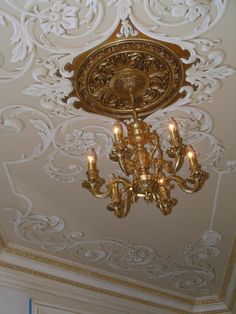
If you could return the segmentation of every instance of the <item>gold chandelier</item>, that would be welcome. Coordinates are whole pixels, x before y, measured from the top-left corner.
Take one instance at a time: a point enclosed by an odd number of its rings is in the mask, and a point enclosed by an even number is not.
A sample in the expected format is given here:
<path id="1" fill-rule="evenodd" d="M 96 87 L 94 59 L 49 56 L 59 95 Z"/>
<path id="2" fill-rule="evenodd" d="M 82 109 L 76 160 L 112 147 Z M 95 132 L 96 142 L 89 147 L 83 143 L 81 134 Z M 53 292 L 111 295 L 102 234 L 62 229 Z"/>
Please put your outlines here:
<path id="1" fill-rule="evenodd" d="M 166 150 L 166 154 L 171 160 L 165 160 L 158 133 L 142 119 L 156 110 L 168 106 L 181 97 L 180 90 L 185 83 L 185 73 L 186 65 L 182 64 L 183 51 L 177 46 L 148 39 L 141 38 L 113 41 L 74 59 L 73 63 L 68 65 L 68 70 L 75 71 L 72 80 L 74 90 L 70 96 L 79 98 L 79 102 L 75 104 L 75 108 L 82 108 L 88 111 L 123 120 L 132 117 L 132 121 L 128 124 L 117 121 L 114 126 L 114 141 L 112 150 L 109 156 L 111 160 L 119 164 L 124 176 L 117 176 L 113 174 L 107 184 L 99 175 L 95 150 L 91 149 L 88 154 L 88 162 L 87 179 L 83 181 L 82 186 L 87 189 L 97 198 L 110 198 L 111 202 L 107 205 L 107 209 L 115 214 L 119 218 L 126 217 L 130 210 L 132 203 L 137 202 L 139 198 L 143 198 L 147 203 L 154 202 L 164 215 L 170 214 L 173 207 L 177 204 L 177 200 L 171 197 L 171 191 L 174 187 L 174 181 L 184 192 L 191 193 L 197 192 L 203 185 L 208 176 L 206 172 L 202 170 L 193 147 L 184 144 L 179 132 L 176 122 L 172 117 L 169 126 L 169 137 L 170 147 Z M 189 175 L 186 179 L 177 174 L 183 166 L 186 159 L 189 164 Z M 123 125 L 127 125 L 127 129 L 124 133 Z M 104 184 L 107 188 L 103 191 Z"/>
<path id="2" fill-rule="evenodd" d="M 151 126 L 138 117 L 134 104 L 134 99 L 130 89 L 130 96 L 133 108 L 133 121 L 127 125 L 127 136 L 124 136 L 122 124 L 119 122 L 114 123 L 114 139 L 113 148 L 109 156 L 111 160 L 118 163 L 125 176 L 132 178 L 130 179 L 123 177 L 113 175 L 107 185 L 107 191 L 102 192 L 101 187 L 105 184 L 105 180 L 99 176 L 99 172 L 97 168 L 97 157 L 95 151 L 91 149 L 88 155 L 88 163 L 87 180 L 83 181 L 82 186 L 90 191 L 95 197 L 100 198 L 111 197 L 111 202 L 107 207 L 108 210 L 113 212 L 117 218 L 122 218 L 128 215 L 132 203 L 137 202 L 138 198 L 143 198 L 147 203 L 154 202 L 164 215 L 170 214 L 173 206 L 177 205 L 177 200 L 171 197 L 171 190 L 174 187 L 172 183 L 174 181 L 184 192 L 191 193 L 197 192 L 203 185 L 208 176 L 206 172 L 202 170 L 197 160 L 196 154 L 193 148 L 184 144 L 182 139 L 179 134 L 178 127 L 176 122 L 172 117 L 169 125 L 170 137 L 170 147 L 166 152 L 169 157 L 174 159 L 174 162 L 163 159 L 163 152 L 160 145 L 159 137 L 156 131 L 151 131 Z M 186 157 L 189 162 L 189 176 L 185 180 L 176 174 L 181 168 Z"/>

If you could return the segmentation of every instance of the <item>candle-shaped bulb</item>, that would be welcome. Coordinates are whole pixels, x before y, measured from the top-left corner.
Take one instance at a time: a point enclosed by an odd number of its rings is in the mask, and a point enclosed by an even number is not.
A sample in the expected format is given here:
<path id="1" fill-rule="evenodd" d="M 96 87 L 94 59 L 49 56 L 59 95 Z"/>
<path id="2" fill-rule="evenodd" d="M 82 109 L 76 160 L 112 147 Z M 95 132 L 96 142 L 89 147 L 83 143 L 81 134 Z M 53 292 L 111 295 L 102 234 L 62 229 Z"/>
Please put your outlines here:
<path id="1" fill-rule="evenodd" d="M 95 163 L 97 158 L 96 153 L 94 149 L 90 149 L 89 148 L 88 153 L 87 157 L 88 155 L 88 159 L 90 162 L 94 161 Z"/>
<path id="2" fill-rule="evenodd" d="M 187 155 L 189 159 L 192 159 L 194 157 L 194 153 L 192 151 L 188 151 Z"/>
<path id="3" fill-rule="evenodd" d="M 159 184 L 163 184 L 164 183 L 164 179 L 162 178 L 158 180 Z"/>
<path id="4" fill-rule="evenodd" d="M 198 167 L 198 163 L 197 160 L 196 155 L 192 147 L 190 147 L 187 153 L 187 157 L 189 158 L 190 170 L 192 171 L 196 171 Z"/>
<path id="5" fill-rule="evenodd" d="M 94 157 L 90 155 L 88 155 L 88 159 L 89 163 L 92 163 L 94 161 Z"/>
<path id="6" fill-rule="evenodd" d="M 118 142 L 122 140 L 123 134 L 123 130 L 122 126 L 120 122 L 116 122 L 113 127 L 114 137 L 116 142 Z"/>
<path id="7" fill-rule="evenodd" d="M 171 119 L 171 123 L 170 121 L 169 128 L 170 134 L 171 144 L 177 145 L 179 141 L 179 136 L 178 127 L 176 122 L 172 117 Z"/>
<path id="8" fill-rule="evenodd" d="M 96 170 L 96 162 L 97 158 L 96 153 L 94 149 L 90 149 L 89 148 L 87 157 L 88 159 L 88 169 L 91 170 Z"/>
<path id="9" fill-rule="evenodd" d="M 173 131 L 175 127 L 176 126 L 172 123 L 170 123 L 169 126 L 170 131 L 173 132 Z"/>

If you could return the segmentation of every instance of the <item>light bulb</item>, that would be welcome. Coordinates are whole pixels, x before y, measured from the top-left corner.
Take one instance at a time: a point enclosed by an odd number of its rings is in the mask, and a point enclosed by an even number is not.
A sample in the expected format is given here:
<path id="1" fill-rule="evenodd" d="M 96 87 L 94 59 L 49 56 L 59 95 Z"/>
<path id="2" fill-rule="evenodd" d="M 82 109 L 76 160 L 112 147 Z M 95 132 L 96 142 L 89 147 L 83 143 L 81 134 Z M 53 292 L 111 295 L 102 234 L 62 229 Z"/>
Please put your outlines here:
<path id="1" fill-rule="evenodd" d="M 121 129 L 117 126 L 114 126 L 113 130 L 115 134 L 118 134 L 120 130 Z"/>
<path id="2" fill-rule="evenodd" d="M 178 145 L 179 141 L 179 137 L 178 128 L 176 121 L 175 122 L 174 118 L 171 118 L 171 123 L 169 125 L 170 136 L 171 144 L 174 145 Z"/>
<path id="3" fill-rule="evenodd" d="M 88 159 L 88 169 L 89 171 L 93 171 L 96 170 L 96 159 L 97 161 L 96 155 L 96 151 L 95 153 L 94 149 L 90 149 L 89 148 L 87 157 Z"/>
<path id="4" fill-rule="evenodd" d="M 196 155 L 192 147 L 191 146 L 187 153 L 187 157 L 189 158 L 190 170 L 192 171 L 196 171 L 198 168 L 198 164 L 197 160 Z"/>
<path id="5" fill-rule="evenodd" d="M 92 163 L 94 161 L 94 157 L 90 155 L 87 156 L 89 157 L 87 157 L 89 162 Z"/>
<path id="6" fill-rule="evenodd" d="M 194 153 L 192 151 L 188 151 L 187 155 L 189 159 L 192 159 L 194 157 Z"/>
<path id="7" fill-rule="evenodd" d="M 169 126 L 170 131 L 172 131 L 173 133 L 173 131 L 175 127 L 176 126 L 172 123 L 170 123 Z"/>

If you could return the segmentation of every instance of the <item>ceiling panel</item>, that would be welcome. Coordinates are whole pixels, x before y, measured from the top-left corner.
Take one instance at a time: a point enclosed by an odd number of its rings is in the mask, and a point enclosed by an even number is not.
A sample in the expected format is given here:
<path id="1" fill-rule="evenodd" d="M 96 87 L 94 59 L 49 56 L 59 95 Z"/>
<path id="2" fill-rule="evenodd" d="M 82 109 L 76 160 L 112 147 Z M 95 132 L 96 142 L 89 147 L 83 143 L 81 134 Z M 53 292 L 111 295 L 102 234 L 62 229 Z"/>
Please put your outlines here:
<path id="1" fill-rule="evenodd" d="M 70 0 L 29 1 L 3 0 L 0 5 L 0 92 L 1 96 L 0 113 L 0 152 L 1 201 L 0 216 L 3 232 L 11 243 L 56 257 L 132 279 L 163 289 L 193 297 L 218 295 L 221 290 L 235 236 L 235 218 L 236 151 L 235 142 L 236 126 L 235 122 L 236 112 L 235 102 L 236 96 L 235 58 L 236 40 L 234 33 L 236 2 L 219 0 L 211 1 L 148 1 L 112 0 L 82 1 Z M 72 85 L 64 66 L 78 55 L 96 46 L 110 38 L 136 38 L 141 33 L 157 40 L 171 42 L 189 51 L 189 57 L 182 61 L 190 64 L 185 77 L 195 88 L 184 86 L 185 95 L 169 107 L 153 113 L 146 119 L 160 134 L 164 146 L 167 133 L 168 119 L 173 115 L 179 123 L 182 135 L 187 142 L 193 144 L 199 153 L 199 161 L 211 175 L 205 186 L 199 193 L 189 196 L 177 190 L 173 193 L 179 200 L 171 215 L 165 218 L 158 209 L 141 201 L 134 205 L 128 217 L 120 220 L 105 209 L 108 201 L 95 199 L 80 186 L 86 171 L 86 152 L 89 147 L 95 147 L 98 153 L 98 163 L 101 173 L 107 178 L 111 172 L 118 173 L 118 168 L 107 158 L 112 144 L 112 129 L 113 119 L 89 113 L 74 108 L 70 100 L 66 104 L 63 100 L 72 90 Z"/>

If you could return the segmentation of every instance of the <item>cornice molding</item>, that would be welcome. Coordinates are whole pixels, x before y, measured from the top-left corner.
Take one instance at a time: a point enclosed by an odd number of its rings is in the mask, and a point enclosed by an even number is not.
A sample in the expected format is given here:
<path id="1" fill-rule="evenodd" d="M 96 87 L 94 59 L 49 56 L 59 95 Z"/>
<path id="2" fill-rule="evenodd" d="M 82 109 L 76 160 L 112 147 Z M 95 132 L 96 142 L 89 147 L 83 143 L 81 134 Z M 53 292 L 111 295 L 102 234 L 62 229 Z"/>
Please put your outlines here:
<path id="1" fill-rule="evenodd" d="M 0 263 L 0 267 L 13 271 L 23 272 L 23 273 L 39 277 L 42 279 L 50 280 L 67 285 L 69 285 L 75 287 L 81 288 L 95 292 L 104 294 L 110 296 L 116 297 L 121 299 L 135 302 L 157 308 L 172 311 L 173 313 L 182 314 L 189 314 L 192 312 L 181 310 L 179 310 L 175 308 L 154 302 L 146 300 L 136 297 L 127 295 L 96 287 L 81 283 L 76 281 L 65 279 L 65 278 L 53 275 L 43 272 L 24 267 L 9 263 L 1 262 Z"/>
<path id="2" fill-rule="evenodd" d="M 7 239 L 0 226 L 0 254 L 1 252 L 1 251 L 5 249 L 7 247 L 7 243 L 8 243 Z"/>
<path id="3" fill-rule="evenodd" d="M 226 296 L 232 277 L 234 269 L 236 266 L 236 238 L 235 238 L 232 251 L 230 256 L 225 274 L 224 280 L 221 292 L 219 296 L 220 300 L 225 300 Z M 235 304 L 236 300 L 236 285 L 234 285 L 231 301 L 229 307 L 230 310 L 232 310 Z"/>
<path id="4" fill-rule="evenodd" d="M 25 250 L 5 245 L 4 252 L 7 255 L 19 258 L 28 259 L 29 262 L 35 262 L 39 265 L 46 265 L 60 270 L 67 271 L 85 276 L 89 279 L 94 279 L 101 282 L 115 285 L 127 290 L 127 288 L 149 295 L 165 302 L 176 302 L 180 305 L 184 305 L 194 309 L 195 313 L 213 314 L 214 313 L 225 313 L 232 310 L 235 301 L 234 294 L 230 305 L 228 308 L 224 303 L 224 299 L 228 288 L 235 263 L 236 257 L 236 239 L 235 241 L 225 276 L 222 290 L 219 297 L 205 298 L 197 299 L 193 300 L 155 289 L 121 279 L 115 278 L 111 276 L 82 268 L 71 263 L 63 262 L 55 258 L 54 259 L 30 252 L 29 250 Z M 35 276 L 42 279 L 55 281 L 62 284 L 80 288 L 125 300 L 131 301 L 165 310 L 171 311 L 174 313 L 189 314 L 193 312 L 183 310 L 157 302 L 155 302 L 138 297 L 113 291 L 81 282 L 69 279 L 31 268 L 27 268 L 16 264 L 4 261 L 3 254 L 0 257 L 0 268 L 12 271 L 12 270 L 23 273 Z M 205 312 L 204 307 L 206 311 L 211 305 L 217 309 Z M 1 234 L 0 243 L 5 243 L 4 239 Z M 225 306 L 225 309 L 218 309 L 218 306 Z M 201 308 L 200 312 L 196 309 Z"/>
<path id="5" fill-rule="evenodd" d="M 49 258 L 42 255 L 36 254 L 15 248 L 11 247 L 6 247 L 5 251 L 10 254 L 30 259 L 30 260 L 34 261 L 62 269 L 79 274 L 81 274 L 100 280 L 106 281 L 115 284 L 123 285 L 122 286 L 139 290 L 139 291 L 149 293 L 156 296 L 161 297 L 167 298 L 168 300 L 172 300 L 185 303 L 186 304 L 194 305 L 195 303 L 190 299 L 179 296 L 156 289 L 151 288 L 141 285 L 125 280 L 120 279 L 107 275 L 94 271 L 86 269 L 68 262 L 62 262 L 54 258 Z M 215 302 L 219 302 L 219 299 L 216 299 Z"/>

